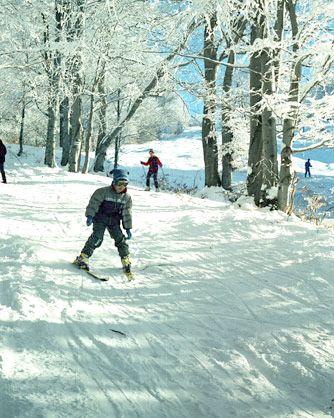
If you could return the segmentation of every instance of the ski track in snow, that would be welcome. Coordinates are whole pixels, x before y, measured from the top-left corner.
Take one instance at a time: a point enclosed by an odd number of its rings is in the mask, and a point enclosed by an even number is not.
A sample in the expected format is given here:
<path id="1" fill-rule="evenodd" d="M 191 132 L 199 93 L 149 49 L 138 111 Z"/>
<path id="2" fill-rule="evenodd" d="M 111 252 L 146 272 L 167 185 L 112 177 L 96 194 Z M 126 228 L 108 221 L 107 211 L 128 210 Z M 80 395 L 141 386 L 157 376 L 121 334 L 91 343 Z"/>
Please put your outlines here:
<path id="1" fill-rule="evenodd" d="M 16 178 L 4 191 L 0 211 L 2 234 L 0 250 L 2 256 L 0 287 L 1 332 L 0 337 L 0 418 L 106 418 L 137 417 L 196 418 L 327 417 L 333 394 L 333 278 L 328 276 L 333 264 L 333 235 L 325 230 L 276 213 L 243 210 L 225 203 L 166 193 L 145 192 L 129 187 L 134 203 L 134 230 L 130 245 L 136 279 L 128 284 L 121 272 L 119 259 L 108 236 L 92 258 L 93 269 L 111 277 L 108 283 L 99 283 L 70 264 L 80 251 L 92 229 L 85 227 L 84 210 L 92 191 L 110 182 L 106 178 L 66 173 L 53 176 L 53 170 L 24 167 Z M 124 332 L 125 336 L 111 330 Z"/>

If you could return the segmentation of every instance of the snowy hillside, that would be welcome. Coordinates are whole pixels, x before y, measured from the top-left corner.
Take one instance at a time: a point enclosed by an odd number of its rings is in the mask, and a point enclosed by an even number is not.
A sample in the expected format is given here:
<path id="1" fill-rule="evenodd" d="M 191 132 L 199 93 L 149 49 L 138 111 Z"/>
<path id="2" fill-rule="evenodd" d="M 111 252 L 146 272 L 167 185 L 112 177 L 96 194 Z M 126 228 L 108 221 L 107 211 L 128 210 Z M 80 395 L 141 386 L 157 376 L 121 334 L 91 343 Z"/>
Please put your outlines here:
<path id="1" fill-rule="evenodd" d="M 42 152 L 27 147 L 25 158 L 14 157 L 15 146 L 11 146 L 6 165 L 9 184 L 0 184 L 1 263 L 0 268 L 0 418 L 236 418 L 319 418 L 331 416 L 331 400 L 334 396 L 334 353 L 333 324 L 334 280 L 333 275 L 334 233 L 280 213 L 256 209 L 246 198 L 232 205 L 222 199 L 203 199 L 182 194 L 143 192 L 143 168 L 137 162 L 146 158 L 150 144 L 126 147 L 122 163 L 128 167 L 133 181 L 129 188 L 133 201 L 134 229 L 130 245 L 135 281 L 128 284 L 121 271 L 119 258 L 108 235 L 91 260 L 94 269 L 111 278 L 106 284 L 97 281 L 70 265 L 92 231 L 85 223 L 84 211 L 90 196 L 96 188 L 110 184 L 110 179 L 101 175 L 69 173 L 60 168 L 44 168 Z M 198 152 L 196 147 L 176 153 L 174 144 L 169 148 L 164 144 L 161 153 L 165 173 L 184 181 L 198 172 L 198 165 L 189 166 L 191 151 Z"/>

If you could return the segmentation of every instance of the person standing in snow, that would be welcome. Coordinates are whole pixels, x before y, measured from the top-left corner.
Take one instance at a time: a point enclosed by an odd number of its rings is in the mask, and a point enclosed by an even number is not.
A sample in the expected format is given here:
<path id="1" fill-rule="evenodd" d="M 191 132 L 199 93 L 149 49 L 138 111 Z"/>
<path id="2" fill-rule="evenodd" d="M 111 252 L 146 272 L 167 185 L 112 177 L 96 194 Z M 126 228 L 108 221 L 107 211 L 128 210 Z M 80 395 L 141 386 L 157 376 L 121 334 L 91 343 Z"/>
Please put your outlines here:
<path id="1" fill-rule="evenodd" d="M 5 160 L 5 156 L 7 152 L 7 150 L 1 139 L 0 140 L 0 170 L 2 178 L 2 183 L 7 183 L 4 167 Z"/>
<path id="2" fill-rule="evenodd" d="M 311 166 L 312 168 L 311 162 L 310 164 L 310 159 L 308 159 L 305 163 L 305 177 L 306 177 L 308 173 L 309 177 L 311 177 L 310 168 Z"/>
<path id="3" fill-rule="evenodd" d="M 149 149 L 149 154 L 150 156 L 147 162 L 140 161 L 141 164 L 145 166 L 149 166 L 149 168 L 146 179 L 146 186 L 145 190 L 148 191 L 150 190 L 150 179 L 153 174 L 154 184 L 157 192 L 159 192 L 159 186 L 157 178 L 158 172 L 158 168 L 163 166 L 162 165 L 162 164 L 158 157 L 155 154 L 153 149 Z"/>
<path id="4" fill-rule="evenodd" d="M 127 242 L 132 236 L 131 232 L 132 226 L 132 200 L 127 191 L 128 179 L 128 174 L 125 170 L 115 169 L 111 171 L 113 178 L 111 186 L 103 187 L 96 190 L 91 197 L 85 212 L 87 226 L 93 225 L 93 232 L 85 244 L 79 256 L 75 259 L 74 264 L 83 269 L 89 270 L 89 259 L 96 248 L 100 247 L 103 241 L 105 230 L 107 229 L 111 237 L 114 241 L 121 259 L 123 269 L 129 280 L 132 280 L 131 265 L 129 257 L 129 248 Z M 121 229 L 121 223 L 126 232 L 127 236 L 126 238 Z"/>

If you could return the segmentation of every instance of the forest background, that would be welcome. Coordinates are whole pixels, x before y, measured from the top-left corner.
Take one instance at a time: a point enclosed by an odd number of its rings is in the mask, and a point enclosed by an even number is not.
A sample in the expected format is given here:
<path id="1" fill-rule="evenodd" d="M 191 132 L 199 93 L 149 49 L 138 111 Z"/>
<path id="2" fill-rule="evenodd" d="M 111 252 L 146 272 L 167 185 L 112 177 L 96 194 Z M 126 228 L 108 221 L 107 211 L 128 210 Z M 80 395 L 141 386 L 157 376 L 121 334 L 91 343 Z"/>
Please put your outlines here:
<path id="1" fill-rule="evenodd" d="M 114 166 L 118 165 L 121 144 L 147 141 L 159 138 L 166 133 L 178 134 L 190 125 L 201 125 L 205 185 L 232 190 L 232 172 L 247 162 L 248 170 L 245 187 L 258 206 L 272 206 L 291 214 L 297 180 L 292 160 L 293 154 L 322 147 L 333 148 L 333 38 L 333 24 L 334 6 L 331 0 L 214 0 L 210 1 L 144 0 L 56 0 L 14 0 L 2 1 L 0 15 L 1 75 L 0 115 L 1 119 L 0 134 L 5 142 L 18 142 L 20 156 L 25 143 L 45 147 L 45 165 L 55 167 L 55 147 L 62 147 L 61 164 L 71 172 L 104 171 L 107 151 L 114 148 Z M 94 160 L 90 161 L 91 149 L 95 152 Z"/>

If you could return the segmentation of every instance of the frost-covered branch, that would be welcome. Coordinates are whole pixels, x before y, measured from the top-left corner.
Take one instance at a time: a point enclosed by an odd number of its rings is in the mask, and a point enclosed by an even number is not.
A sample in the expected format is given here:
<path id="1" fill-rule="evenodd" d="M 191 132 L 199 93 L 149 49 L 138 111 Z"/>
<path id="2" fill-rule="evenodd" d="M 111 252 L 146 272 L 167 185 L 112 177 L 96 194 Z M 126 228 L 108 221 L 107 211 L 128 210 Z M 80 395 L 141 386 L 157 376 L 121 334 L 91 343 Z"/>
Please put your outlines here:
<path id="1" fill-rule="evenodd" d="M 319 148 L 322 148 L 331 142 L 330 141 L 329 139 L 318 142 L 317 144 L 314 144 L 307 147 L 297 148 L 293 149 L 292 152 L 294 154 L 300 153 L 312 150 Z M 334 147 L 334 143 L 333 146 L 327 147 L 330 148 Z"/>

